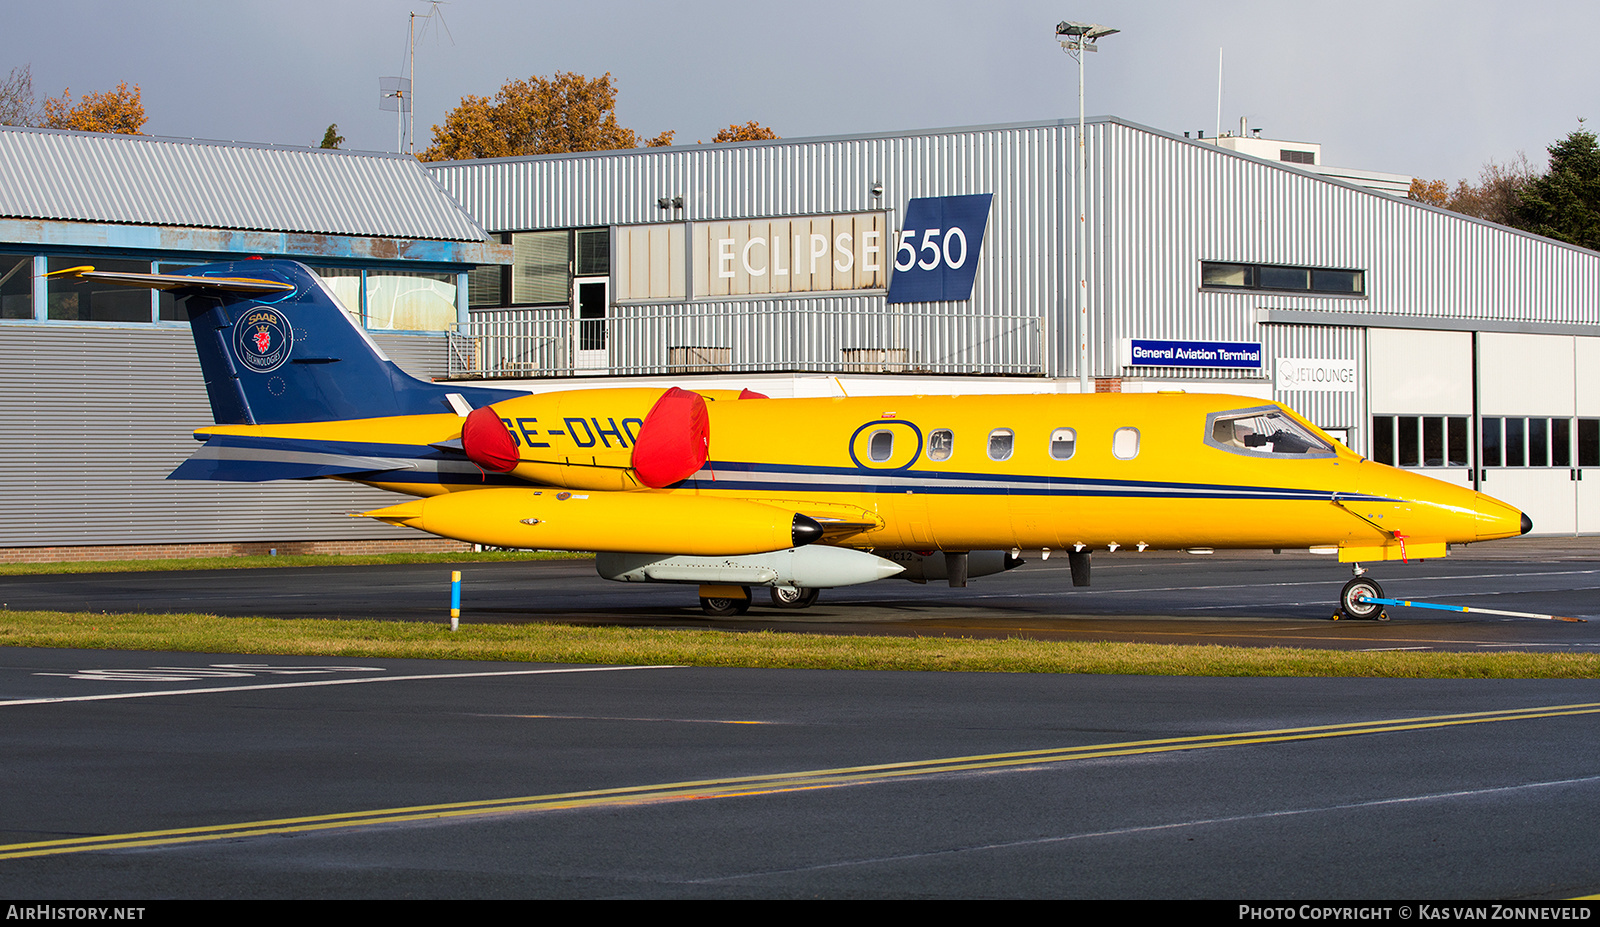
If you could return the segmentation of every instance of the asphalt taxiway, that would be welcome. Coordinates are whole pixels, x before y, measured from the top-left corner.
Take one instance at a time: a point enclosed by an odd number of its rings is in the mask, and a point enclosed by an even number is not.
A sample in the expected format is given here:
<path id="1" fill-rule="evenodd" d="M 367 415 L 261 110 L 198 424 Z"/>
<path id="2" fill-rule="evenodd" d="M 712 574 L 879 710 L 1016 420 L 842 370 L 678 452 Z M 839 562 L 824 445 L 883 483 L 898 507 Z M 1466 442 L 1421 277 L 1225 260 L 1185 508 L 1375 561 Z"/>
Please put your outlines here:
<path id="1" fill-rule="evenodd" d="M 645 897 L 1519 898 L 1568 898 L 1600 891 L 1592 837 L 1600 823 L 1600 694 L 1593 681 L 1162 678 L 1058 675 L 609 667 L 0 648 L 0 883 L 14 899 Z"/>
<path id="2" fill-rule="evenodd" d="M 235 615 L 447 621 L 451 570 L 463 572 L 463 620 L 491 623 L 544 622 L 785 630 L 853 634 L 947 635 L 1373 649 L 1518 649 L 1586 651 L 1600 646 L 1600 539 L 1524 539 L 1470 547 L 1440 561 L 1374 564 L 1370 571 L 1391 597 L 1588 619 L 1575 623 L 1390 608 L 1388 621 L 1330 621 L 1340 588 L 1350 578 L 1350 567 L 1311 554 L 1228 553 L 1200 556 L 1123 551 L 1095 554 L 1094 585 L 1075 589 L 1064 557 L 1030 562 L 1008 573 L 974 579 L 964 590 L 894 580 L 824 591 L 818 604 L 804 611 L 772 609 L 758 588 L 756 608 L 736 619 L 710 619 L 700 613 L 695 586 L 613 583 L 598 578 L 588 560 L 97 574 L 67 574 L 0 577 L 0 605 L 14 609 L 207 613 Z"/>
<path id="3" fill-rule="evenodd" d="M 63 899 L 629 897 L 1515 898 L 1556 900 L 1600 892 L 1592 835 L 1600 825 L 1600 686 L 1589 680 L 1244 679 L 534 665 L 472 662 L 0 648 L 0 882 L 12 897 Z M 1184 557 L 1097 556 L 1094 587 L 1074 590 L 1060 559 L 977 580 L 967 590 L 889 582 L 833 591 L 806 612 L 757 608 L 735 622 L 702 617 L 692 589 L 605 583 L 586 560 L 467 565 L 466 620 L 587 623 L 1234 643 L 1359 648 L 1586 650 L 1600 645 L 1600 619 L 1582 624 L 1399 612 L 1388 623 L 1327 620 L 1348 569 L 1303 555 Z M 450 565 L 0 577 L 5 607 L 444 621 Z M 1526 544 L 1374 571 L 1392 595 L 1600 618 L 1600 553 L 1583 545 Z"/>

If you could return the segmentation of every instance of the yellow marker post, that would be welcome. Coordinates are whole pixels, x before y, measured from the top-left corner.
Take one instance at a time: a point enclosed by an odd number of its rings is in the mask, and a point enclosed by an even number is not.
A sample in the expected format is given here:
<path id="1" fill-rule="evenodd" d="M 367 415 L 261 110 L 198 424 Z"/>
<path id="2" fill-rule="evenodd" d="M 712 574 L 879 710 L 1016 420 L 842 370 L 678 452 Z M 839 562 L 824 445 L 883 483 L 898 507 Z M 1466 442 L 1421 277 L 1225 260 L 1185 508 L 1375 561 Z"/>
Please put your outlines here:
<path id="1" fill-rule="evenodd" d="M 452 571 L 451 614 L 451 631 L 457 631 L 459 627 L 460 607 L 461 577 L 460 571 Z"/>

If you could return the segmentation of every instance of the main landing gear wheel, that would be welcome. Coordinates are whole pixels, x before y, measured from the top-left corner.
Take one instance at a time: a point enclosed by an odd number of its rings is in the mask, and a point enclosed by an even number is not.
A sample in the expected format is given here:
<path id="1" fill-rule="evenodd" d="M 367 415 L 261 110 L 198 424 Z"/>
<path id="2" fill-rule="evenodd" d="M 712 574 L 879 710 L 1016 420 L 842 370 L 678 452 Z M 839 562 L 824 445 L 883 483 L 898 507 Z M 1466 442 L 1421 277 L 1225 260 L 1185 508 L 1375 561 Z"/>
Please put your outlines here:
<path id="1" fill-rule="evenodd" d="M 1364 598 L 1385 598 L 1382 588 L 1376 581 L 1362 577 L 1358 577 L 1349 581 L 1342 589 L 1339 601 L 1339 610 L 1332 615 L 1335 621 L 1342 617 L 1361 620 L 1387 620 L 1387 616 L 1380 605 L 1361 601 Z"/>
<path id="2" fill-rule="evenodd" d="M 820 592 L 819 588 L 808 588 L 776 586 L 770 588 L 771 601 L 774 607 L 786 609 L 801 609 L 811 607 L 817 600 Z"/>
<path id="3" fill-rule="evenodd" d="M 703 612 L 710 617 L 719 618 L 731 617 L 747 613 L 751 606 L 751 600 L 748 587 L 746 587 L 744 598 L 720 597 L 701 597 L 700 601 Z"/>

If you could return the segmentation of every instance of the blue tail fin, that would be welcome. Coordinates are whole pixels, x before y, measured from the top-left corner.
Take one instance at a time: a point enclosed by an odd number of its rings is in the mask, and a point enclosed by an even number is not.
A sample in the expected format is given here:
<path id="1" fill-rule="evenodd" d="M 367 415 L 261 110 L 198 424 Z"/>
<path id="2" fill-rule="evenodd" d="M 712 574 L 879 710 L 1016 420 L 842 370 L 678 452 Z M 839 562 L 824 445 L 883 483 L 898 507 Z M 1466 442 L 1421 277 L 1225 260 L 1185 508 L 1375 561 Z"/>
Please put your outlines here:
<path id="1" fill-rule="evenodd" d="M 524 394 L 512 391 L 434 384 L 415 379 L 401 370 L 351 320 L 319 278 L 300 263 L 277 260 L 256 260 L 192 267 L 179 276 L 267 280 L 293 285 L 293 290 L 273 293 L 243 293 L 207 284 L 170 287 L 186 306 L 215 421 L 219 424 L 282 424 L 452 412 L 451 393 L 460 394 L 471 408 Z"/>

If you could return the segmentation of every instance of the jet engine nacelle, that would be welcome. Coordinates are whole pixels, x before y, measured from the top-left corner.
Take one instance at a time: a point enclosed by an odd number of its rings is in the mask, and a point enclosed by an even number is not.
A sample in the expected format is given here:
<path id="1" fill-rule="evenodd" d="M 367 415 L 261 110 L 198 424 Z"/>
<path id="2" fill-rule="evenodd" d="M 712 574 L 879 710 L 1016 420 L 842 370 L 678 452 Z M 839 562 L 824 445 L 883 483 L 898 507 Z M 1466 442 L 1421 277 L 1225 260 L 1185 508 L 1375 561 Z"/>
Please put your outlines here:
<path id="1" fill-rule="evenodd" d="M 904 569 L 901 565 L 863 551 L 835 547 L 808 546 L 766 553 L 741 556 L 715 557 L 626 553 L 599 553 L 596 558 L 596 571 L 604 578 L 615 581 L 786 587 L 814 589 L 862 584 L 897 575 Z"/>
<path id="2" fill-rule="evenodd" d="M 905 571 L 898 578 L 925 585 L 929 580 L 942 581 L 950 578 L 945 552 L 936 551 L 927 553 L 907 550 L 887 550 L 878 553 L 904 567 Z M 1025 562 L 1019 557 L 1014 557 L 1008 551 L 986 550 L 968 552 L 967 578 L 1000 573 L 1018 566 Z"/>

